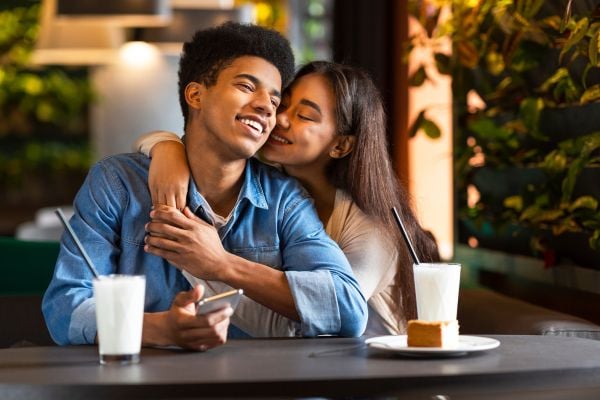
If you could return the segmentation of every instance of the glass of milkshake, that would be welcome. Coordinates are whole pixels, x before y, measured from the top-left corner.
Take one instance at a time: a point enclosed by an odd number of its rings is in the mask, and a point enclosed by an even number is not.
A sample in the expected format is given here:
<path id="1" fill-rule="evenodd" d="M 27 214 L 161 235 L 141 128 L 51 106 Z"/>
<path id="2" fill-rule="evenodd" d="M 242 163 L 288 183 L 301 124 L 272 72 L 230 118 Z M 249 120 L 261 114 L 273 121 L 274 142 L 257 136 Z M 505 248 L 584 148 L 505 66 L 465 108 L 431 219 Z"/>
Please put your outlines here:
<path id="1" fill-rule="evenodd" d="M 453 321 L 457 319 L 457 311 L 460 277 L 461 265 L 454 263 L 420 263 L 413 266 L 416 296 L 417 314 L 419 320 L 428 321 Z"/>
<path id="2" fill-rule="evenodd" d="M 100 362 L 102 364 L 131 364 L 138 363 L 140 358 L 145 292 L 145 277 L 141 275 L 109 275 L 96 278 L 93 282 L 94 295 L 96 304 L 96 315 Z"/>

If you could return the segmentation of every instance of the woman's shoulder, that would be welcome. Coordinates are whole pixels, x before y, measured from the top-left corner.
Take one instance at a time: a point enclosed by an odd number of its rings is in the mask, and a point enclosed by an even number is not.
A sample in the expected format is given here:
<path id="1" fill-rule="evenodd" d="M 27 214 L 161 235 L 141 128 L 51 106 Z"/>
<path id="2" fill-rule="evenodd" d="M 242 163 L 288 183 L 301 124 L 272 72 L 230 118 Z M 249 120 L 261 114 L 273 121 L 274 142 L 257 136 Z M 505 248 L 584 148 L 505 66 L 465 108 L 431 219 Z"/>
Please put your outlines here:
<path id="1" fill-rule="evenodd" d="M 381 252 L 382 251 L 394 257 L 397 250 L 388 236 L 386 231 L 381 224 L 373 217 L 366 214 L 352 199 L 350 194 L 340 189 L 336 191 L 336 197 L 332 213 L 326 227 L 327 232 L 340 246 L 343 250 L 346 248 L 362 248 L 366 250 Z"/>
<path id="2" fill-rule="evenodd" d="M 338 236 L 342 236 L 346 233 L 361 234 L 374 234 L 378 235 L 382 233 L 381 225 L 372 217 L 366 214 L 354 201 L 349 193 L 342 189 L 337 189 L 334 207 L 328 223 L 328 228 L 331 228 L 332 234 Z"/>

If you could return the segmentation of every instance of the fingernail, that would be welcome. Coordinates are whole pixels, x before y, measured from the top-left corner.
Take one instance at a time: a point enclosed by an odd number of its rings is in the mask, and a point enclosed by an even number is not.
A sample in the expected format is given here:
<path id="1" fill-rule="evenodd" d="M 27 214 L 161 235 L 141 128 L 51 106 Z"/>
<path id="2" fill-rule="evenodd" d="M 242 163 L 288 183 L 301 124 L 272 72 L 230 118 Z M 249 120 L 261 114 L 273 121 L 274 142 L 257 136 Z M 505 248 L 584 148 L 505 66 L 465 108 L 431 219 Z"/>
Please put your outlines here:
<path id="1" fill-rule="evenodd" d="M 228 307 L 225 311 L 225 315 L 228 317 L 230 317 L 233 313 L 234 312 L 232 308 L 230 307 Z"/>
<path id="2" fill-rule="evenodd" d="M 199 348 L 200 351 L 203 352 L 207 351 L 208 350 L 208 346 L 205 345 L 201 345 Z"/>

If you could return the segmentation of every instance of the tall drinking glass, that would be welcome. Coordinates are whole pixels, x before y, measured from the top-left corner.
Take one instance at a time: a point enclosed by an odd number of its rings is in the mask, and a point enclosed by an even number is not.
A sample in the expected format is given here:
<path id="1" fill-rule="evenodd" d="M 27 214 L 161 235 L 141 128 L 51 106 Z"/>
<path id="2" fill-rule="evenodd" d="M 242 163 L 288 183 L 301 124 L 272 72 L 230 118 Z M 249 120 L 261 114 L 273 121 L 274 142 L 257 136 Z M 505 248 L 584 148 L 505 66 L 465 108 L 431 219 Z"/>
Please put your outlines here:
<path id="1" fill-rule="evenodd" d="M 417 309 L 418 319 L 428 321 L 451 321 L 457 319 L 457 311 L 460 277 L 461 265 L 454 263 L 420 263 L 413 266 L 415 285 Z"/>
<path id="2" fill-rule="evenodd" d="M 141 346 L 145 291 L 145 277 L 140 275 L 110 275 L 97 277 L 93 282 L 94 294 L 96 304 L 96 315 L 100 362 L 102 364 L 116 363 L 121 364 L 131 364 L 139 362 L 139 357 Z"/>

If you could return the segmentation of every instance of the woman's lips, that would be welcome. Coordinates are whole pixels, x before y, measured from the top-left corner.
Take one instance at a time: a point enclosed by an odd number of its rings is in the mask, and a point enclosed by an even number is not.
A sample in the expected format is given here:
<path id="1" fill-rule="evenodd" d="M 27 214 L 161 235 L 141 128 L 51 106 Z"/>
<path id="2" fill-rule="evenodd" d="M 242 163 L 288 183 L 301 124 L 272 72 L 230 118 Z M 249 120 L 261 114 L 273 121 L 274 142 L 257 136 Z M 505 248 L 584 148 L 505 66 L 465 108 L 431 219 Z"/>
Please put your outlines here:
<path id="1" fill-rule="evenodd" d="M 291 144 L 292 144 L 292 142 L 285 138 L 275 133 L 271 133 L 269 140 L 270 141 L 273 143 L 282 145 Z"/>

